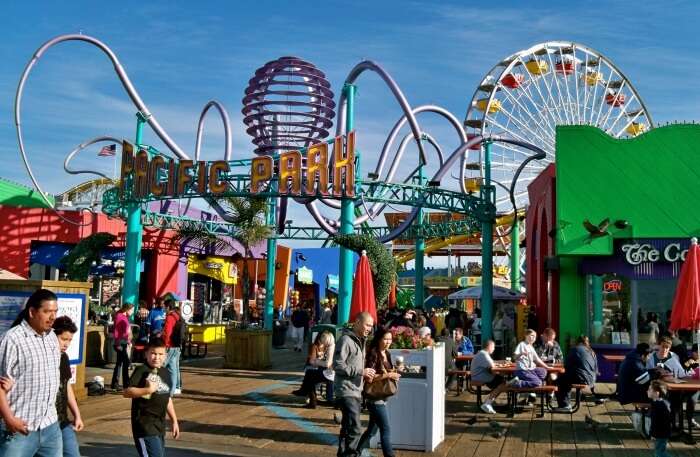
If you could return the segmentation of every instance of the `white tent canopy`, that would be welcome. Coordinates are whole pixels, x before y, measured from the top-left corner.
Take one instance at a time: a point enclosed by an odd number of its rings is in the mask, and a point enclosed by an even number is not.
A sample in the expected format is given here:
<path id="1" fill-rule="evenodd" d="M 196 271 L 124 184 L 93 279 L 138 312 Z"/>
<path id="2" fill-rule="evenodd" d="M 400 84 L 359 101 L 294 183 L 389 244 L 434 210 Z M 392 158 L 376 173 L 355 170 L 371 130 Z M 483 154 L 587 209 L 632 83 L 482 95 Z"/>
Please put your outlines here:
<path id="1" fill-rule="evenodd" d="M 473 299 L 480 300 L 482 295 L 482 286 L 480 285 L 460 290 L 447 296 L 449 300 L 458 300 Z M 523 296 L 522 294 L 504 287 L 497 286 L 493 286 L 493 300 L 510 301 L 515 301 L 520 300 Z"/>

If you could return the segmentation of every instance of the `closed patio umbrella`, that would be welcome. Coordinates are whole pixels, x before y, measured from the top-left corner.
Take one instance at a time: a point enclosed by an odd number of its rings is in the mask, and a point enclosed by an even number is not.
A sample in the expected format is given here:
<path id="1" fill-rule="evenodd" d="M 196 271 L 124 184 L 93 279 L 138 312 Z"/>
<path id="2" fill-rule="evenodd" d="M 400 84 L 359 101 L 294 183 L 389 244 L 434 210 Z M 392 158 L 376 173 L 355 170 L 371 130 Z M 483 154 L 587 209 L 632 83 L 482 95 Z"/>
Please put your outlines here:
<path id="1" fill-rule="evenodd" d="M 681 269 L 673 302 L 670 327 L 671 330 L 689 329 L 698 332 L 698 341 L 700 341 L 700 248 L 697 243 L 697 238 L 691 238 L 691 244 Z"/>
<path id="2" fill-rule="evenodd" d="M 375 323 L 377 322 L 376 303 L 374 291 L 372 274 L 367 256 L 366 251 L 362 251 L 356 270 L 353 286 L 350 316 L 350 320 L 352 323 L 360 312 L 369 312 L 373 318 Z"/>

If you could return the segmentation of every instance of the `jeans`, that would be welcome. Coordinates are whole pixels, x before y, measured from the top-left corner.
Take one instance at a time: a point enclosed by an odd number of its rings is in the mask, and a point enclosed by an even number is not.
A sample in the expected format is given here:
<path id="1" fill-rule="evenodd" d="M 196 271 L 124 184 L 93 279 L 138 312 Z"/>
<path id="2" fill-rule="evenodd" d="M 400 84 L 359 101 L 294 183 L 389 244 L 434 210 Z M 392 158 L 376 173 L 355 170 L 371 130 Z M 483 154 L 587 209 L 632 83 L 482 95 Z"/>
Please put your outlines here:
<path id="1" fill-rule="evenodd" d="M 294 343 L 294 349 L 302 349 L 303 345 L 304 337 L 304 327 L 296 327 L 292 325 L 291 328 L 291 338 Z"/>
<path id="2" fill-rule="evenodd" d="M 362 430 L 361 425 L 361 402 L 360 398 L 350 397 L 342 397 L 337 399 L 337 404 L 342 413 L 342 418 L 339 439 L 339 445 L 337 455 L 339 457 L 354 457 L 359 456 L 358 446 Z"/>
<path id="3" fill-rule="evenodd" d="M 369 422 L 368 427 L 361 438 L 358 447 L 359 453 L 368 446 L 369 441 L 374 434 L 379 430 L 381 443 L 382 451 L 384 457 L 393 457 L 394 453 L 391 443 L 390 428 L 387 408 L 385 403 L 375 403 L 369 400 L 366 405 L 369 412 Z"/>
<path id="4" fill-rule="evenodd" d="M 163 457 L 165 454 L 165 436 L 147 436 L 149 437 L 134 438 L 134 440 L 139 457 Z"/>
<path id="5" fill-rule="evenodd" d="M 655 441 L 655 456 L 658 457 L 669 457 L 669 455 L 666 450 L 668 442 L 668 439 L 662 439 L 656 438 Z"/>
<path id="6" fill-rule="evenodd" d="M 63 447 L 63 457 L 81 457 L 76 433 L 71 423 L 67 423 L 69 424 L 62 425 L 61 428 Z"/>
<path id="7" fill-rule="evenodd" d="M 115 347 L 117 358 L 113 373 L 111 386 L 114 390 L 119 384 L 119 372 L 121 367 L 123 386 L 126 389 L 129 385 L 129 370 L 130 362 L 126 343 L 123 343 Z"/>
<path id="8" fill-rule="evenodd" d="M 62 457 L 63 451 L 62 444 L 61 431 L 57 422 L 41 430 L 32 431 L 26 436 L 19 433 L 14 434 L 10 434 L 4 429 L 0 431 L 0 456 L 5 457 Z"/>
<path id="9" fill-rule="evenodd" d="M 522 388 L 530 388 L 539 387 L 543 384 L 543 380 L 546 378 L 547 372 L 545 368 L 538 367 L 532 370 L 527 370 L 517 369 L 515 372 L 515 376 L 519 378 L 519 381 L 517 387 Z"/>
<path id="10" fill-rule="evenodd" d="M 170 392 L 171 398 L 176 390 L 180 388 L 180 360 L 181 348 L 176 348 L 172 347 L 167 349 L 167 355 L 166 360 L 164 365 L 168 370 L 170 374 L 171 380 Z"/>

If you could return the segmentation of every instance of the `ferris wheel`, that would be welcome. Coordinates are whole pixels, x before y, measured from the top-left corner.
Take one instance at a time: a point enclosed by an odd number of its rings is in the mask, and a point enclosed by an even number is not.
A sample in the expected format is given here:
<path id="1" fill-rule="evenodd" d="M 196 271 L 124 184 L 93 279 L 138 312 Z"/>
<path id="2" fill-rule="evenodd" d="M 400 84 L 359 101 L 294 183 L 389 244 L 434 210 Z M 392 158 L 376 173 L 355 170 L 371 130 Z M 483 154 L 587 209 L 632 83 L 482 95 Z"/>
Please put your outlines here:
<path id="1" fill-rule="evenodd" d="M 546 151 L 546 159 L 537 161 L 530 161 L 523 170 L 515 187 L 514 197 L 518 210 L 527 204 L 527 186 L 555 158 L 555 126 L 560 125 L 589 125 L 596 126 L 615 138 L 635 137 L 653 126 L 652 120 L 641 98 L 631 83 L 611 61 L 597 51 L 577 43 L 556 41 L 543 43 L 509 56 L 494 66 L 477 88 L 469 106 L 464 124 L 469 138 L 479 135 L 486 137 L 497 136 L 518 140 L 533 144 Z M 498 211 L 511 212 L 512 208 L 508 191 L 514 174 L 518 168 L 532 152 L 515 145 L 495 142 L 491 149 L 491 178 L 496 187 L 496 202 Z M 483 177 L 483 152 L 478 144 L 468 154 L 466 164 L 467 176 L 478 178 Z"/>

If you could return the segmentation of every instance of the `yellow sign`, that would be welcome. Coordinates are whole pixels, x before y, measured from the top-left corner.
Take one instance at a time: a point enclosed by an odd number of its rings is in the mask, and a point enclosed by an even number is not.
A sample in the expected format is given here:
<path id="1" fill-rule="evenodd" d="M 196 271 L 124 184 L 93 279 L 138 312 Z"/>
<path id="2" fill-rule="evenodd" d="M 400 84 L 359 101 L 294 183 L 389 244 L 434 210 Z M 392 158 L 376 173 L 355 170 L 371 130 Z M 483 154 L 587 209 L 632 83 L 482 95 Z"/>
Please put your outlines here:
<path id="1" fill-rule="evenodd" d="M 237 284 L 237 266 L 230 260 L 223 257 L 213 256 L 209 256 L 200 259 L 195 256 L 188 256 L 188 273 L 195 273 L 204 275 L 220 281 L 225 284 L 233 285 Z"/>

